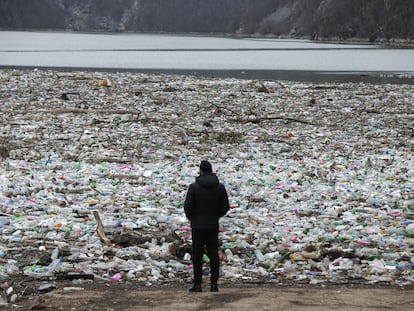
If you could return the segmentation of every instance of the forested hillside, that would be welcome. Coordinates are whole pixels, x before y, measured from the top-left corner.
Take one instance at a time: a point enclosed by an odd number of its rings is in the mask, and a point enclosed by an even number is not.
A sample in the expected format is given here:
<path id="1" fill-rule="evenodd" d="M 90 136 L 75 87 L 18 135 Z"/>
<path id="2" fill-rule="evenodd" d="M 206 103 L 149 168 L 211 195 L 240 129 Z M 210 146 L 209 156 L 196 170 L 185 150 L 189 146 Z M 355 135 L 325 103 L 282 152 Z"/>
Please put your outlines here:
<path id="1" fill-rule="evenodd" d="M 50 0 L 0 0 L 0 27 L 4 29 L 62 29 L 78 31 L 128 31 L 221 33 L 255 35 L 267 35 L 327 39 L 325 38 L 347 39 L 354 38 L 374 41 L 378 39 L 395 39 L 414 40 L 414 1 L 408 0 L 210 0 Z"/>

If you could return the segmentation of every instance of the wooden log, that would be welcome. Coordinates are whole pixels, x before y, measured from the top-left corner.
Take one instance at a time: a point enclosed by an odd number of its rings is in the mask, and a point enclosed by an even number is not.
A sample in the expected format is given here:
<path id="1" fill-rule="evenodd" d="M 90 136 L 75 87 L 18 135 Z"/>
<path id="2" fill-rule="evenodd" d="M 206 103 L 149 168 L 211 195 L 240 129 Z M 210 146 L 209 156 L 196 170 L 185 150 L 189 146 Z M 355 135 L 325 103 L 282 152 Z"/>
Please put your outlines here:
<path id="1" fill-rule="evenodd" d="M 106 237 L 104 230 L 103 225 L 98 212 L 96 211 L 93 212 L 93 213 L 97 223 L 97 233 L 103 242 L 108 246 L 112 246 L 112 244 L 110 240 Z"/>

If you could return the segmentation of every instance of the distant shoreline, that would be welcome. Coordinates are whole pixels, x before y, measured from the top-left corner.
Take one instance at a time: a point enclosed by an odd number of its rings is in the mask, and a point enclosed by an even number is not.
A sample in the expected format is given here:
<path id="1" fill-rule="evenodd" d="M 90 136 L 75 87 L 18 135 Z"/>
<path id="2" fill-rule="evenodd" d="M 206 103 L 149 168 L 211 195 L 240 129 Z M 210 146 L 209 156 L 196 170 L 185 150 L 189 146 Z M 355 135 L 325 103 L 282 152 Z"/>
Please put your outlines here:
<path id="1" fill-rule="evenodd" d="M 314 71 L 292 70 L 219 70 L 163 69 L 148 69 L 126 68 L 77 67 L 56 67 L 34 66 L 8 66 L 0 65 L 1 70 L 10 70 L 14 69 L 19 70 L 32 70 L 36 69 L 43 70 L 68 71 L 108 72 L 130 72 L 156 74 L 168 74 L 215 78 L 229 78 L 259 80 L 280 80 L 315 83 L 345 83 L 349 82 L 358 83 L 387 84 L 407 84 L 414 85 L 414 72 L 363 72 L 341 71 Z"/>
<path id="2" fill-rule="evenodd" d="M 61 32 L 68 33 L 91 34 L 135 34 L 168 35 L 187 36 L 210 37 L 224 38 L 247 39 L 270 39 L 293 40 L 306 40 L 318 43 L 345 44 L 374 45 L 378 45 L 389 48 L 403 48 L 414 49 L 414 41 L 409 39 L 395 38 L 388 39 L 384 38 L 379 38 L 373 42 L 368 38 L 354 38 L 342 39 L 337 37 L 329 38 L 318 38 L 316 39 L 309 37 L 278 36 L 272 35 L 249 34 L 231 33 L 205 32 L 206 33 L 196 32 L 168 32 L 134 31 L 112 31 L 90 30 L 80 31 L 68 29 L 57 29 L 41 28 L 37 29 L 27 28 L 0 28 L 0 31 L 13 31 L 36 32 Z"/>

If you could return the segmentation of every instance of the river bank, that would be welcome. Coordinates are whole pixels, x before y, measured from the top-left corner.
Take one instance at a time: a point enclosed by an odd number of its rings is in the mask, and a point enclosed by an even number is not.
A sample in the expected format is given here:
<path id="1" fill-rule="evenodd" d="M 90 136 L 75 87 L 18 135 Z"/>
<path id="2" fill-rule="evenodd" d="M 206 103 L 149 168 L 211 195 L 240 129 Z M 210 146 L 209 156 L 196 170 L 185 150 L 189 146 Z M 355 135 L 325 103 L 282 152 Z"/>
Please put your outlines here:
<path id="1" fill-rule="evenodd" d="M 61 71 L 74 71 L 120 73 L 125 72 L 133 72 L 137 74 L 146 74 L 187 75 L 196 78 L 215 78 L 228 79 L 233 78 L 247 80 L 283 80 L 310 83 L 361 83 L 384 84 L 403 84 L 414 85 L 414 73 L 408 72 L 337 72 L 315 71 L 291 70 L 218 70 L 162 69 L 141 69 L 99 68 L 69 67 L 15 66 L 0 66 L 0 70 L 8 70 L 12 69 L 27 70 L 34 70 L 36 69 L 46 71 L 50 70 Z"/>
<path id="2" fill-rule="evenodd" d="M 249 286 L 237 285 L 221 287 L 219 293 L 212 293 L 208 291 L 194 294 L 188 292 L 188 287 L 176 286 L 156 288 L 138 288 L 132 284 L 88 284 L 84 285 L 64 284 L 58 284 L 52 292 L 27 296 L 9 309 L 24 308 L 28 310 L 57 310 L 66 311 L 75 310 L 127 310 L 131 311 L 156 310 L 181 310 L 185 311 L 200 310 L 218 311 L 223 310 L 240 310 L 247 311 L 253 308 L 264 310 L 303 310 L 328 311 L 334 309 L 338 309 L 346 311 L 361 310 L 381 310 L 385 308 L 389 310 L 408 311 L 414 306 L 413 291 L 393 288 L 383 288 L 348 286 L 343 286 L 327 288 L 306 286 L 302 287 L 267 286 L 259 285 Z"/>

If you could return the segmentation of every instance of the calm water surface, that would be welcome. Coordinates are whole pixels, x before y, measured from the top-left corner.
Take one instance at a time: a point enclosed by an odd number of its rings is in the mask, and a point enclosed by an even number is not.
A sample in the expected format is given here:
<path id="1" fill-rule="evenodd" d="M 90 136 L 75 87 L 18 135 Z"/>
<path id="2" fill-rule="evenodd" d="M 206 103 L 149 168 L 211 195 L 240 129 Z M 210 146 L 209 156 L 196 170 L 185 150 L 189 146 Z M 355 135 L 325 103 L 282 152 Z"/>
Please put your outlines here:
<path id="1" fill-rule="evenodd" d="M 133 34 L 94 34 L 59 32 L 40 32 L 0 31 L 0 66 L 55 67 L 110 69 L 199 71 L 258 72 L 290 72 L 290 75 L 316 72 L 320 74 L 335 73 L 351 73 L 361 75 L 375 73 L 379 76 L 399 76 L 414 80 L 414 49 L 393 49 L 372 45 L 330 44 L 301 40 L 255 39 L 245 39 L 181 35 Z"/>

